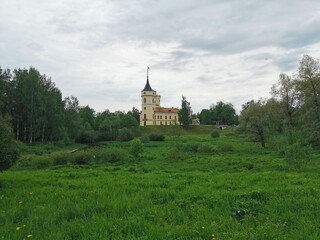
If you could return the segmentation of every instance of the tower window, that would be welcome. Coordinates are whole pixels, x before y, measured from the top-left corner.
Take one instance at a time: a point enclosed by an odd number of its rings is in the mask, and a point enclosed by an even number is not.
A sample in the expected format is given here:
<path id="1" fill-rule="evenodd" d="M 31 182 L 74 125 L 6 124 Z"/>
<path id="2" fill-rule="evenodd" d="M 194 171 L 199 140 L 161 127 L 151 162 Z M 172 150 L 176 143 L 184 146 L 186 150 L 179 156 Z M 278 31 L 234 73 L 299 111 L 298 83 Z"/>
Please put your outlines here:
<path id="1" fill-rule="evenodd" d="M 144 98 L 144 103 L 146 103 L 146 98 Z"/>
<path id="2" fill-rule="evenodd" d="M 169 118 L 171 119 L 171 115 Z"/>
<path id="3" fill-rule="evenodd" d="M 144 110 L 146 110 L 146 107 L 144 107 Z"/>
<path id="4" fill-rule="evenodd" d="M 152 100 L 152 103 L 154 103 L 154 97 Z"/>
<path id="5" fill-rule="evenodd" d="M 146 119 L 146 114 L 144 114 L 144 119 Z"/>

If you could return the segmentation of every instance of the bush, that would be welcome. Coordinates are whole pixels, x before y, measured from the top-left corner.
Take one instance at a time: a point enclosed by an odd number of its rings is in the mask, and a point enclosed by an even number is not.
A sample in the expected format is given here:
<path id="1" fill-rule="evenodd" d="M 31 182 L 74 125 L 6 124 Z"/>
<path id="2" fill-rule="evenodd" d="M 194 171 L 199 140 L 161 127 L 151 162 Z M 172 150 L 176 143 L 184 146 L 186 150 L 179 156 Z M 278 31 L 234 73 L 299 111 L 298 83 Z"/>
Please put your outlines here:
<path id="1" fill-rule="evenodd" d="M 140 141 L 143 143 L 145 143 L 149 142 L 149 136 L 145 134 L 140 137 Z"/>
<path id="2" fill-rule="evenodd" d="M 182 149 L 185 151 L 190 151 L 194 153 L 197 153 L 198 152 L 199 144 L 200 143 L 187 143 L 183 145 L 182 144 Z"/>
<path id="3" fill-rule="evenodd" d="M 180 151 L 176 148 L 174 148 L 170 150 L 167 154 L 167 158 L 170 160 L 180 160 L 182 159 L 182 155 Z"/>
<path id="4" fill-rule="evenodd" d="M 163 135 L 154 134 L 150 134 L 149 136 L 149 140 L 152 141 L 164 141 L 165 140 L 165 136 Z"/>
<path id="5" fill-rule="evenodd" d="M 211 137 L 214 138 L 219 138 L 220 136 L 220 134 L 218 130 L 214 130 L 211 134 Z"/>
<path id="6" fill-rule="evenodd" d="M 131 142 L 131 147 L 130 151 L 133 156 L 137 158 L 138 157 L 142 154 L 143 150 L 143 146 L 140 140 L 138 139 L 136 139 Z"/>
<path id="7" fill-rule="evenodd" d="M 122 149 L 118 148 L 107 148 L 109 149 L 104 149 L 97 152 L 95 156 L 96 160 L 100 162 L 107 162 L 112 163 L 121 162 L 125 161 L 128 157 L 128 156 L 127 152 Z"/>
<path id="8" fill-rule="evenodd" d="M 36 157 L 33 159 L 32 160 L 32 165 L 33 165 L 38 169 L 42 169 L 47 168 L 51 166 L 52 166 L 52 159 L 48 156 L 42 156 L 40 157 Z"/>
<path id="9" fill-rule="evenodd" d="M 79 152 L 72 153 L 71 160 L 72 164 L 77 165 L 79 165 L 88 164 L 92 162 L 94 158 L 94 154 L 90 151 L 77 151 Z"/>
<path id="10" fill-rule="evenodd" d="M 126 128 L 123 128 L 119 130 L 118 137 L 120 141 L 130 141 L 134 138 L 134 134 L 133 133 L 130 129 Z"/>
<path id="11" fill-rule="evenodd" d="M 52 154 L 51 157 L 52 157 L 53 165 L 64 165 L 71 161 L 72 154 L 68 152 L 62 152 L 64 153 L 60 153 Z"/>
<path id="12" fill-rule="evenodd" d="M 205 144 L 201 144 L 200 146 L 199 144 L 197 151 L 200 153 L 212 153 L 213 151 L 213 147 L 211 145 Z"/>
<path id="13" fill-rule="evenodd" d="M 232 152 L 234 149 L 232 145 L 230 144 L 222 144 L 224 145 L 220 145 L 219 149 L 221 150 L 219 151 L 226 152 Z"/>
<path id="14" fill-rule="evenodd" d="M 284 154 L 284 159 L 287 163 L 289 165 L 298 170 L 304 170 L 308 163 L 310 162 L 311 158 L 312 147 L 309 145 L 303 145 L 300 143 L 296 143 L 286 147 Z"/>

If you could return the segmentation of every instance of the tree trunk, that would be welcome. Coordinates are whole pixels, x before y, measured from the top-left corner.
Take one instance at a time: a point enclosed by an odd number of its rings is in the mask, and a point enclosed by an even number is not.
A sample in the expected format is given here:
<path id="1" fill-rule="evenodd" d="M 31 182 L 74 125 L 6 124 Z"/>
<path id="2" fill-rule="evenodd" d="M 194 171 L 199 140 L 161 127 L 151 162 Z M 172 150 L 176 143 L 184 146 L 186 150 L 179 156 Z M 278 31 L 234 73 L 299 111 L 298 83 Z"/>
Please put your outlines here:
<path id="1" fill-rule="evenodd" d="M 43 124 L 42 131 L 42 142 L 44 142 L 45 132 L 45 124 Z"/>
<path id="2" fill-rule="evenodd" d="M 265 140 L 264 131 L 263 130 L 259 130 L 258 132 L 260 139 L 261 144 L 264 149 L 265 147 Z"/>

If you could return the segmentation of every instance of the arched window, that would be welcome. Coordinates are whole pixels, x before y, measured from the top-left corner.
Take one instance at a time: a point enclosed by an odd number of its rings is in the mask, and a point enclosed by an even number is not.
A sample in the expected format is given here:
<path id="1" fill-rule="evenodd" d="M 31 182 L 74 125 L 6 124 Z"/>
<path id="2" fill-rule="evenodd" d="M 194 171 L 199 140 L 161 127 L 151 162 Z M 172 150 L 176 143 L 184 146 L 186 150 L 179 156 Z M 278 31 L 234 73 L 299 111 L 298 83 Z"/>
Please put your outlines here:
<path id="1" fill-rule="evenodd" d="M 146 98 L 144 98 L 144 103 L 146 103 Z"/>

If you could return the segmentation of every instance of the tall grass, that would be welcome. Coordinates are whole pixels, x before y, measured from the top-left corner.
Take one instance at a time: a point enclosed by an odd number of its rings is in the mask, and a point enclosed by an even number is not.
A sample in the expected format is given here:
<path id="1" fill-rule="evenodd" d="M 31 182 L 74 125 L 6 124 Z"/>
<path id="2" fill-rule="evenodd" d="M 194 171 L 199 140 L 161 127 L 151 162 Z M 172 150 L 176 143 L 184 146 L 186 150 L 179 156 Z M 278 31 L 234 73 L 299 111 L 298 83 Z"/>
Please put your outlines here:
<path id="1" fill-rule="evenodd" d="M 178 139 L 169 137 L 163 142 L 149 142 L 143 143 L 144 152 L 135 162 L 129 154 L 131 143 L 111 142 L 100 148 L 89 149 L 78 153 L 60 152 L 37 156 L 52 160 L 49 165 L 39 169 L 33 165 L 27 169 L 23 167 L 0 174 L 0 239 L 26 239 L 32 234 L 33 239 L 212 239 L 212 234 L 218 239 L 320 239 L 320 205 L 319 152 L 313 151 L 313 158 L 303 171 L 296 171 L 288 166 L 284 159 L 274 149 L 262 149 L 258 143 L 245 142 L 242 136 L 221 134 L 220 138 L 211 138 L 210 131 L 207 136 L 182 136 Z M 91 159 L 88 164 L 72 164 L 74 153 Z M 167 156 L 170 151 L 177 149 L 177 145 L 181 155 L 180 160 L 174 161 Z M 199 151 L 199 146 L 204 146 L 215 151 Z M 232 151 L 224 149 L 226 144 L 232 146 Z M 109 160 L 119 156 L 123 156 L 117 161 Z M 31 157 L 28 161 L 33 161 L 38 158 Z"/>

